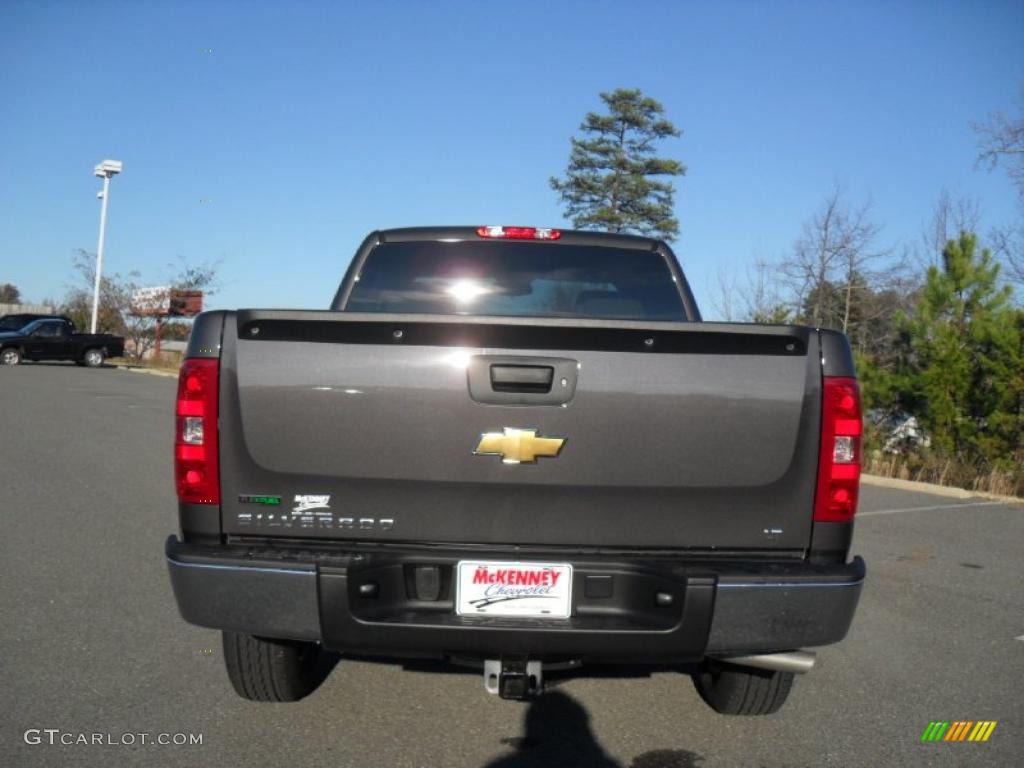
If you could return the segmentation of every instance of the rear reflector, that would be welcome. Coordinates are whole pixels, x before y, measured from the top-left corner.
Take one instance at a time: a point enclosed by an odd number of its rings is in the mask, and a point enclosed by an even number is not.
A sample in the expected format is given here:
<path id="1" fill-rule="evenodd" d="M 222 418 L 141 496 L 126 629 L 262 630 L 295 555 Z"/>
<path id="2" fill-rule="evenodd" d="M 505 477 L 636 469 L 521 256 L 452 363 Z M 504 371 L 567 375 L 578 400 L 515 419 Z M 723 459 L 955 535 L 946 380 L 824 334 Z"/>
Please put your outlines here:
<path id="1" fill-rule="evenodd" d="M 845 377 L 826 377 L 824 381 L 818 478 L 813 520 L 817 522 L 850 522 L 856 513 L 861 467 L 861 440 L 862 426 L 859 388 L 856 379 Z"/>
<path id="2" fill-rule="evenodd" d="M 537 240 L 558 240 L 562 234 L 560 230 L 548 228 L 497 226 L 484 226 L 477 229 L 477 233 L 480 237 L 493 238 Z"/>
<path id="3" fill-rule="evenodd" d="M 184 361 L 179 373 L 175 426 L 175 477 L 177 494 L 180 502 L 202 504 L 219 504 L 218 407 L 219 359 L 189 358 Z"/>

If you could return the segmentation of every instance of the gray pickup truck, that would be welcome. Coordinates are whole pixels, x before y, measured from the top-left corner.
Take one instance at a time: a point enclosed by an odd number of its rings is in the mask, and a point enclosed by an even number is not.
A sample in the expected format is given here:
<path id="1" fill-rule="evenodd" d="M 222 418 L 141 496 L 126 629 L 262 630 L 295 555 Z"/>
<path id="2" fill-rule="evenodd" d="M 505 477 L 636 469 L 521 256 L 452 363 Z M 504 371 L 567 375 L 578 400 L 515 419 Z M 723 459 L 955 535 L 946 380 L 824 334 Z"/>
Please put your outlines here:
<path id="1" fill-rule="evenodd" d="M 604 663 L 667 665 L 689 674 L 706 703 L 722 714 L 769 714 L 783 705 L 796 675 L 815 665 L 811 648 L 841 641 L 849 629 L 866 572 L 861 558 L 848 559 L 859 485 L 861 420 L 859 394 L 848 343 L 840 333 L 810 327 L 703 323 L 680 265 L 665 242 L 641 237 L 523 227 L 442 227 L 374 231 L 361 246 L 327 311 L 246 310 L 209 312 L 197 317 L 178 382 L 175 465 L 181 532 L 165 544 L 171 580 L 181 614 L 190 623 L 222 630 L 228 675 L 238 694 L 257 701 L 294 701 L 315 690 L 336 655 L 384 660 L 430 657 L 482 669 L 486 691 L 517 700 L 541 693 L 545 673 Z"/>

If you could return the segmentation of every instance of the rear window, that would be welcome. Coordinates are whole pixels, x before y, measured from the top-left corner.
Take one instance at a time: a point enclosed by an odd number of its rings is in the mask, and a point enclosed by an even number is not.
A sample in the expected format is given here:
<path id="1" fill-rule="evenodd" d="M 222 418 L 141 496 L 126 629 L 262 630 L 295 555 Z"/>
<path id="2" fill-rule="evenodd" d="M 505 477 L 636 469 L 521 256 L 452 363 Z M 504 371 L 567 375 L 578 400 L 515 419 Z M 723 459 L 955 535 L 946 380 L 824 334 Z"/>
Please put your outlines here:
<path id="1" fill-rule="evenodd" d="M 659 253 L 617 248 L 526 242 L 464 242 L 451 243 L 421 242 L 384 243 L 370 252 L 344 309 L 354 312 L 451 314 L 682 321 L 686 319 L 681 296 L 664 257 Z"/>
<path id="2" fill-rule="evenodd" d="M 32 320 L 31 316 L 19 315 L 7 315 L 0 318 L 0 330 L 5 331 L 17 331 L 23 327 Z"/>

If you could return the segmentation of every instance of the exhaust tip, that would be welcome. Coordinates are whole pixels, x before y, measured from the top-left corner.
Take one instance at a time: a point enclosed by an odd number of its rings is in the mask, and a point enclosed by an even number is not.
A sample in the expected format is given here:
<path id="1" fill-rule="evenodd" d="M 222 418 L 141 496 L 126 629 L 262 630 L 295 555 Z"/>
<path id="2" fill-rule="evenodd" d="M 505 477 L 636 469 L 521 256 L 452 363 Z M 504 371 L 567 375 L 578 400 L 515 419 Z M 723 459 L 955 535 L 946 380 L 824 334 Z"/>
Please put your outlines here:
<path id="1" fill-rule="evenodd" d="M 816 654 L 808 651 L 793 651 L 780 653 L 748 655 L 744 656 L 714 657 L 718 660 L 732 664 L 771 670 L 801 674 L 811 671 L 816 663 Z"/>

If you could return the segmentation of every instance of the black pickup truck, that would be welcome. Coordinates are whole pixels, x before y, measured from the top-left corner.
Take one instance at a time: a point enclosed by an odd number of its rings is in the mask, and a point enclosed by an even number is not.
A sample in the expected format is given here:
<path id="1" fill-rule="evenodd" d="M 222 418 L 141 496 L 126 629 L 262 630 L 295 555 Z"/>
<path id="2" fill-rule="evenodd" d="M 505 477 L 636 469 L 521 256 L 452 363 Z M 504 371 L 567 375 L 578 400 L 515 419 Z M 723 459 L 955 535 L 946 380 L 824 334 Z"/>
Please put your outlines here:
<path id="1" fill-rule="evenodd" d="M 67 318 L 53 317 L 34 320 L 19 330 L 0 332 L 0 364 L 15 365 L 24 360 L 69 360 L 88 367 L 100 367 L 106 358 L 123 356 L 124 350 L 124 338 L 108 334 L 87 334 L 75 332 L 74 324 Z"/>
<path id="2" fill-rule="evenodd" d="M 545 673 L 594 663 L 669 664 L 689 673 L 706 703 L 722 714 L 769 714 L 783 705 L 795 677 L 815 664 L 811 648 L 841 641 L 851 624 L 866 571 L 861 558 L 848 558 L 859 485 L 861 420 L 858 388 L 847 340 L 839 333 L 810 327 L 704 323 L 672 250 L 661 241 L 639 237 L 523 227 L 451 227 L 374 231 L 359 248 L 329 311 L 213 311 L 197 317 L 179 378 L 175 455 L 181 536 L 167 539 L 166 554 L 176 600 L 186 621 L 222 630 L 228 675 L 238 693 L 252 700 L 283 701 L 305 697 L 323 680 L 322 653 L 382 659 L 432 657 L 480 667 L 488 692 L 521 699 L 541 692 Z"/>

